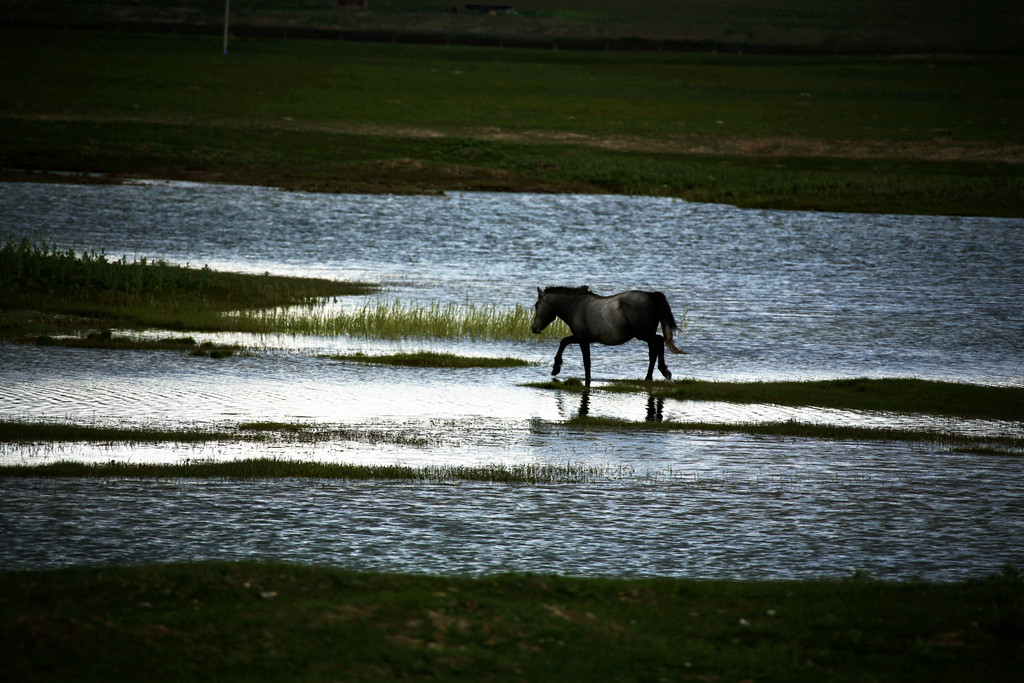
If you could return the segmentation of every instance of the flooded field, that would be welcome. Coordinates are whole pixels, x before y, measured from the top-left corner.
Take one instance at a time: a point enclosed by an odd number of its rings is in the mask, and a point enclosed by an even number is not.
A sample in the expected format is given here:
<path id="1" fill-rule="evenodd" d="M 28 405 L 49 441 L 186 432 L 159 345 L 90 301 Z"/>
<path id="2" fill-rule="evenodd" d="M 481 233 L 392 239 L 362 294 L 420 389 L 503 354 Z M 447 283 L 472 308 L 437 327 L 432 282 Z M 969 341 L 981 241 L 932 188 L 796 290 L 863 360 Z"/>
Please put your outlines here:
<path id="1" fill-rule="evenodd" d="M 584 486 L 311 482 L 0 481 L 0 568 L 224 558 L 279 559 L 394 571 L 489 573 L 504 571 L 757 578 L 847 576 L 860 569 L 880 578 L 949 580 L 993 573 L 1006 563 L 1024 565 L 1024 470 L 1018 458 L 960 454 L 934 444 L 842 442 L 712 434 L 576 431 L 557 425 L 581 411 L 581 395 L 521 386 L 547 378 L 556 343 L 195 335 L 197 339 L 239 342 L 251 352 L 223 360 L 167 352 L 105 351 L 0 344 L 0 418 L 40 421 L 178 427 L 230 425 L 248 421 L 293 421 L 417 435 L 413 445 L 354 440 L 312 444 L 230 443 L 149 446 L 120 444 L 0 446 L 0 462 L 221 459 L 257 456 L 362 463 L 449 464 L 547 462 L 597 465 L 608 475 Z M 70 247 L 226 270 L 312 275 L 384 283 L 383 300 L 533 305 L 537 286 L 588 284 L 601 294 L 632 288 L 663 290 L 684 326 L 681 342 L 691 355 L 668 358 L 675 376 L 725 380 L 905 376 L 989 384 L 1024 385 L 1024 260 L 1020 220 L 754 211 L 652 198 L 481 194 L 420 197 L 314 195 L 255 188 L 177 184 L 96 187 L 8 184 L 0 187 L 4 237 L 42 239 Z M 933 429 L 956 433 L 1021 435 L 1022 424 L 825 410 L 666 400 L 657 406 L 666 420 L 732 422 L 795 421 Z M 369 366 L 324 359 L 323 354 L 437 350 L 467 355 L 512 356 L 537 363 L 521 368 L 449 370 Z M 647 349 L 637 343 L 592 349 L 595 384 L 644 375 Z M 646 396 L 594 393 L 588 397 L 588 414 L 642 420 L 652 408 Z M 578 349 L 567 349 L 562 376 L 582 376 Z M 361 306 L 361 297 L 331 305 Z"/>

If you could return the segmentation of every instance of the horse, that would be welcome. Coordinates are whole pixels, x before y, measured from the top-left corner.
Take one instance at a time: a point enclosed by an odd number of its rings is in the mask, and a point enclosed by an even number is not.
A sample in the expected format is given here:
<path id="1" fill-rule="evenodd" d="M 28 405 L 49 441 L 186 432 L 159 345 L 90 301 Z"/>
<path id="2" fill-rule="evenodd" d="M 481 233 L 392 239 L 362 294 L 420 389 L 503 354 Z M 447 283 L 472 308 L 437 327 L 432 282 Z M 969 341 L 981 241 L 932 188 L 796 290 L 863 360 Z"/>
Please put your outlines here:
<path id="1" fill-rule="evenodd" d="M 577 287 L 548 287 L 542 290 L 538 286 L 538 294 L 531 331 L 538 334 L 558 317 L 569 326 L 572 335 L 562 339 L 554 359 L 552 376 L 557 376 L 561 369 L 563 352 L 568 344 L 579 344 L 583 359 L 586 385 L 591 385 L 590 344 L 619 345 L 635 338 L 648 343 L 649 365 L 645 380 L 651 382 L 656 361 L 662 375 L 670 381 L 672 376 L 665 362 L 665 344 L 675 354 L 686 353 L 675 346 L 673 334 L 678 328 L 667 299 L 662 292 L 632 290 L 609 296 L 599 296 L 587 286 Z M 664 336 L 656 333 L 660 323 Z"/>

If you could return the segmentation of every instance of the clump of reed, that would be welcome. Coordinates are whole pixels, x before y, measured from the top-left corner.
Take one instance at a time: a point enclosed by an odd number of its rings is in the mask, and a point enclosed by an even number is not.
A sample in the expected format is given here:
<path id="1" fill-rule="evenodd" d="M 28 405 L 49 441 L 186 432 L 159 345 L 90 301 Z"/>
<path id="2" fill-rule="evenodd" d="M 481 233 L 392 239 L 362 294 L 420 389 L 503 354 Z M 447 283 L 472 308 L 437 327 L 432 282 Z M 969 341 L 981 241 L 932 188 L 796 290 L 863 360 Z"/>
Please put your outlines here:
<path id="1" fill-rule="evenodd" d="M 324 305 L 262 310 L 247 310 L 234 314 L 235 324 L 242 331 L 266 334 L 273 333 L 332 336 L 344 335 L 369 338 L 392 339 L 456 339 L 524 341 L 533 338 L 551 339 L 569 335 L 568 328 L 558 320 L 538 336 L 530 331 L 533 311 L 525 306 L 503 307 L 495 304 L 443 303 L 415 304 L 394 300 L 369 302 L 353 310 L 330 310 Z"/>

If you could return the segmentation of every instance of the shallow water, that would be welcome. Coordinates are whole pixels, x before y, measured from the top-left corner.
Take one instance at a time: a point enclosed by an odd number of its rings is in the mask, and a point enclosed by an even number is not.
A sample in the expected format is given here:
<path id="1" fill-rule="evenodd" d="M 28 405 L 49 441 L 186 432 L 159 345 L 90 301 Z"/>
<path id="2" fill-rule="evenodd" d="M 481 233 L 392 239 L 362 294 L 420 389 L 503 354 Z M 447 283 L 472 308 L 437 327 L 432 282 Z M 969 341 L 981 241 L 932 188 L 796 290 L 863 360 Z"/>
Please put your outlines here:
<path id="1" fill-rule="evenodd" d="M 511 571 L 550 572 L 578 575 L 644 575 L 739 578 L 804 578 L 849 576 L 858 570 L 883 580 L 955 580 L 997 571 L 1004 563 L 1020 563 L 1024 493 L 1015 463 L 1003 459 L 966 463 L 961 456 L 918 454 L 941 463 L 939 469 L 904 466 L 907 453 L 876 447 L 800 444 L 782 450 L 770 442 L 751 467 L 746 446 L 733 450 L 712 442 L 687 446 L 690 456 L 711 470 L 646 482 L 642 479 L 585 486 L 517 486 L 486 484 L 424 484 L 287 481 L 244 483 L 225 481 L 130 481 L 36 480 L 3 482 L 0 522 L 5 540 L 0 566 L 51 566 L 215 559 L 255 559 L 340 565 L 369 570 L 483 574 Z M 835 458 L 844 464 L 834 473 L 807 465 Z"/>
<path id="2" fill-rule="evenodd" d="M 990 383 L 1020 383 L 1024 343 L 1024 256 L 1020 219 L 903 216 L 755 210 L 646 197 L 465 193 L 434 197 L 326 195 L 226 186 L 157 183 L 138 186 L 74 186 L 6 184 L 0 188 L 0 208 L 6 236 L 48 239 L 70 247 L 104 250 L 112 257 L 145 257 L 220 269 L 361 279 L 386 283 L 388 299 L 533 305 L 537 286 L 588 284 L 601 294 L 634 288 L 665 290 L 678 318 L 685 313 L 692 324 L 684 341 L 696 353 L 673 364 L 678 372 L 703 378 L 748 378 L 918 375 Z"/>
<path id="3" fill-rule="evenodd" d="M 771 577 L 843 576 L 858 568 L 883 578 L 955 579 L 998 571 L 1003 563 L 1024 564 L 1024 473 L 1016 459 L 953 454 L 935 445 L 826 442 L 733 435 L 579 432 L 546 425 L 579 413 L 581 396 L 519 386 L 547 378 L 554 342 L 489 343 L 240 336 L 232 340 L 254 348 L 252 354 L 214 361 L 175 353 L 120 352 L 0 345 L 0 418 L 166 427 L 213 427 L 247 421 L 290 420 L 427 436 L 426 447 L 346 441 L 315 444 L 61 445 L 0 447 L 0 463 L 37 463 L 63 459 L 177 462 L 186 458 L 276 457 L 365 463 L 454 464 L 567 462 L 605 468 L 607 479 L 574 486 L 280 482 L 3 481 L 0 568 L 245 557 L 404 571 L 487 573 L 514 570 L 588 574 Z M 604 294 L 632 287 L 664 290 L 685 327 L 683 343 L 692 355 L 668 358 L 676 375 L 720 380 L 900 376 L 1017 385 L 1024 383 L 1024 261 L 1020 220 L 754 211 L 652 198 L 481 194 L 421 197 L 315 195 L 254 188 L 161 183 L 119 187 L 0 184 L 4 238 L 43 238 L 65 246 L 242 271 L 306 274 L 384 282 L 386 299 L 532 305 L 537 285 L 586 283 Z M 663 419 L 741 422 L 791 420 L 1020 436 L 1023 425 L 829 410 L 667 401 L 657 406 Z M 323 360 L 317 354 L 420 349 L 521 357 L 540 364 L 525 368 L 457 371 L 366 366 Z M 593 349 L 595 380 L 640 377 L 646 369 L 646 349 L 635 343 Z M 589 413 L 642 420 L 653 407 L 646 397 L 591 393 Z M 569 349 L 562 374 L 580 376 L 579 353 Z"/>

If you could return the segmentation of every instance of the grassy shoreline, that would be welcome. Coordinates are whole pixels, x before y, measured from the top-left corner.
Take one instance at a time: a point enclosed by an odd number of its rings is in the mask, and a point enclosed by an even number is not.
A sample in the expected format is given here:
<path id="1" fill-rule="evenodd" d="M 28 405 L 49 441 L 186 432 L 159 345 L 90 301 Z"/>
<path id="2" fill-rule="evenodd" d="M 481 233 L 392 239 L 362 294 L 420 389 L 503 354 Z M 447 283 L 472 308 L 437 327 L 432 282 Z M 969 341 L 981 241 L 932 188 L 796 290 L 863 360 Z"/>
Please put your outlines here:
<path id="1" fill-rule="evenodd" d="M 0 247 L 0 337 L 11 341 L 74 344 L 97 347 L 144 348 L 153 344 L 111 335 L 110 328 L 206 331 L 233 331 L 229 312 L 256 308 L 301 305 L 331 297 L 363 295 L 378 291 L 377 285 L 313 278 L 242 274 L 179 266 L 143 258 L 130 261 L 125 257 L 112 261 L 104 252 L 78 252 L 24 239 L 5 241 Z M 79 340 L 56 340 L 55 335 L 78 336 Z"/>
<path id="2" fill-rule="evenodd" d="M 951 583 L 891 583 L 866 580 L 748 581 L 668 579 L 590 578 L 513 574 L 479 577 L 385 574 L 268 563 L 202 562 L 186 564 L 0 572 L 0 656 L 9 675 L 22 680 L 381 680 L 400 676 L 409 679 L 568 680 L 888 680 L 1012 680 L 1024 666 L 1024 589 L 1015 569 L 984 579 Z"/>

